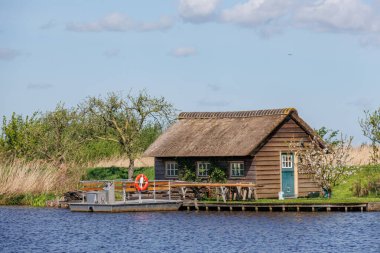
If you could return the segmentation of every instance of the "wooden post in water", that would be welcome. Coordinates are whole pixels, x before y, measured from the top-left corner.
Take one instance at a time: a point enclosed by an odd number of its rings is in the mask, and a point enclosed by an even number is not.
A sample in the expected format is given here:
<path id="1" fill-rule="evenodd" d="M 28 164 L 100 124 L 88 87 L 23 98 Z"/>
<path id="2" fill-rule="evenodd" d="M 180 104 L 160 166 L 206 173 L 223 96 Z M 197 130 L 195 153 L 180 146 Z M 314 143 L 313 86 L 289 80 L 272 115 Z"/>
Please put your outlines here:
<path id="1" fill-rule="evenodd" d="M 196 210 L 199 211 L 199 207 L 197 202 L 197 198 L 195 198 L 194 201 L 194 205 Z"/>
<path id="2" fill-rule="evenodd" d="M 169 189 L 169 200 L 171 200 L 171 188 L 170 179 L 168 183 Z"/>
<path id="3" fill-rule="evenodd" d="M 156 182 L 154 179 L 153 186 L 153 193 L 154 199 L 156 202 Z"/>
<path id="4" fill-rule="evenodd" d="M 126 202 L 126 183 L 124 182 L 122 183 L 123 197 L 123 202 Z"/>

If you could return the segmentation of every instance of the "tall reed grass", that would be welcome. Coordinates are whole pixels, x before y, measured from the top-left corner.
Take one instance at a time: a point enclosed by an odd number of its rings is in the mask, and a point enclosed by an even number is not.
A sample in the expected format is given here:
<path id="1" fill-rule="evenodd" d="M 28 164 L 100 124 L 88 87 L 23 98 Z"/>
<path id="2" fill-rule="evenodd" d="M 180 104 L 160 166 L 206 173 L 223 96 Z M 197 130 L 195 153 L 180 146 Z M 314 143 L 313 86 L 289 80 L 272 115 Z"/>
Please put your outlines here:
<path id="1" fill-rule="evenodd" d="M 29 162 L 21 160 L 14 160 L 16 161 L 6 162 L 2 161 L 0 165 L 0 194 L 7 197 L 20 195 L 31 194 L 35 195 L 42 194 L 59 194 L 69 190 L 75 189 L 81 177 L 81 173 L 79 169 L 60 169 L 46 162 L 37 161 Z"/>

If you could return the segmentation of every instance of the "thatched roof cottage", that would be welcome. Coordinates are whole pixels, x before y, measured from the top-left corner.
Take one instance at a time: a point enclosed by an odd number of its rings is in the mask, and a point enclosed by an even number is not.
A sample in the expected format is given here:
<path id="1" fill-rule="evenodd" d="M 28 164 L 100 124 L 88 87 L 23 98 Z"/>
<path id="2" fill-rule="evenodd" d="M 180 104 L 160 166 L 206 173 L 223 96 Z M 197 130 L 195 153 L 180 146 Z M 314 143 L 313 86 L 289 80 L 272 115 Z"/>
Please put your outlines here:
<path id="1" fill-rule="evenodd" d="M 310 192 L 322 190 L 311 180 L 309 175 L 301 173 L 297 168 L 297 159 L 289 146 L 289 142 L 310 142 L 315 136 L 313 129 L 299 117 L 296 109 L 292 108 L 279 109 L 231 112 L 184 112 L 179 114 L 178 121 L 174 124 L 151 145 L 144 155 L 155 157 L 155 174 L 157 180 L 172 179 L 178 179 L 185 169 L 193 170 L 198 179 L 207 179 L 215 166 L 223 170 L 227 176 L 228 181 L 252 182 L 262 186 L 258 188 L 257 194 L 259 198 L 276 198 L 279 191 L 283 191 L 286 197 L 306 196 Z"/>

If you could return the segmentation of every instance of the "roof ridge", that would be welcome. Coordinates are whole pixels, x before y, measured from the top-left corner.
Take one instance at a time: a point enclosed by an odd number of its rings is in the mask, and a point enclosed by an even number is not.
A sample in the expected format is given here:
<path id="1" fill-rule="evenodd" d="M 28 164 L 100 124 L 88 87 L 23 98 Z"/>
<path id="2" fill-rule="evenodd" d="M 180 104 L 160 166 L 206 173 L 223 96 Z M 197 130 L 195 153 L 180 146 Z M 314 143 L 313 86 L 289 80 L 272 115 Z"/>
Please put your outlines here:
<path id="1" fill-rule="evenodd" d="M 240 118 L 257 117 L 277 115 L 288 115 L 292 113 L 296 113 L 297 115 L 297 110 L 294 108 L 281 108 L 279 109 L 265 109 L 261 110 L 241 111 L 219 112 L 181 112 L 178 117 L 178 119 L 199 119 L 220 118 Z"/>

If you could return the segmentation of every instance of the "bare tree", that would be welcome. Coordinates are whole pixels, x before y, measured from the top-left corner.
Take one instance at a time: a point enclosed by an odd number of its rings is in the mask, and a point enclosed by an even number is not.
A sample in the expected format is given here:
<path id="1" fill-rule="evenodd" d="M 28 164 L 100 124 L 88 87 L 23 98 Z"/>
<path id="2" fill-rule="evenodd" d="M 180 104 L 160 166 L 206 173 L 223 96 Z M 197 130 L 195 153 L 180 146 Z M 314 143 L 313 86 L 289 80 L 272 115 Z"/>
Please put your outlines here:
<path id="1" fill-rule="evenodd" d="M 371 163 L 372 163 L 376 164 L 380 162 L 379 146 L 380 144 L 380 108 L 373 112 L 367 111 L 363 112 L 365 113 L 365 117 L 359 121 L 361 127 L 364 135 L 371 140 L 372 151 L 371 158 Z"/>
<path id="2" fill-rule="evenodd" d="M 140 156 L 146 147 L 146 142 L 144 138 L 145 130 L 149 127 L 160 125 L 163 128 L 173 120 L 175 111 L 172 105 L 166 101 L 163 97 L 157 98 L 149 96 L 145 90 L 139 92 L 137 96 L 133 96 L 130 92 L 126 97 L 119 93 L 110 93 L 105 97 L 90 97 L 83 106 L 84 112 L 88 117 L 88 121 L 93 137 L 118 143 L 120 148 L 121 154 L 124 154 L 131 161 L 128 169 L 128 176 L 131 180 L 133 176 L 135 160 Z"/>
<path id="3" fill-rule="evenodd" d="M 331 197 L 332 189 L 348 176 L 352 174 L 355 168 L 355 167 L 350 164 L 351 159 L 350 155 L 351 145 L 353 137 L 345 137 L 340 134 L 340 138 L 336 139 L 332 142 L 325 142 L 326 147 L 321 149 L 319 142 L 315 139 L 310 143 L 306 145 L 302 143 L 292 143 L 291 146 L 293 150 L 297 152 L 298 156 L 298 167 L 301 173 L 311 175 L 312 179 L 323 189 L 327 192 L 329 198 Z"/>

